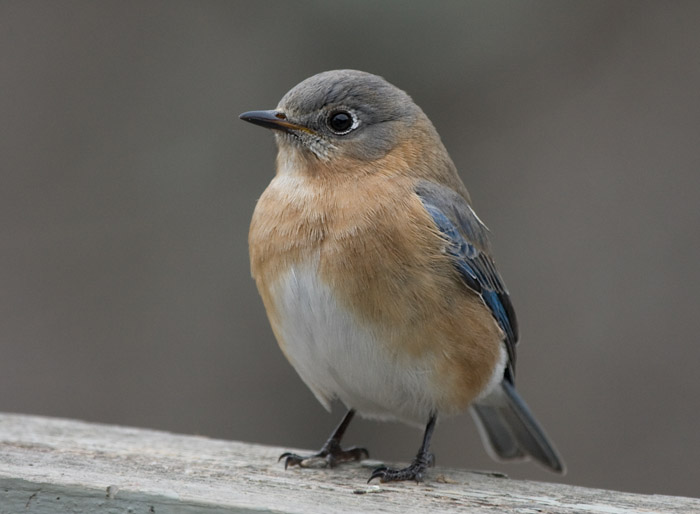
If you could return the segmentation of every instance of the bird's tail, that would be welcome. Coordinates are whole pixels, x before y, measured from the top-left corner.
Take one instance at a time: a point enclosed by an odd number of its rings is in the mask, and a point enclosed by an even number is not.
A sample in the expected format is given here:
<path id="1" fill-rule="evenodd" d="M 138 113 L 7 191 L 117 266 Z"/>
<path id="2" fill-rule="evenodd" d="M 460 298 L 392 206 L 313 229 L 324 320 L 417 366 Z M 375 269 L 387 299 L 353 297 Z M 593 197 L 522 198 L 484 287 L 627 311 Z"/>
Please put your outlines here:
<path id="1" fill-rule="evenodd" d="M 483 399 L 472 406 L 472 412 L 485 446 L 496 460 L 503 460 L 524 459 L 530 456 L 544 466 L 557 473 L 565 473 L 565 465 L 544 431 L 536 420 L 523 400 L 509 381 L 504 380 L 500 386 Z"/>

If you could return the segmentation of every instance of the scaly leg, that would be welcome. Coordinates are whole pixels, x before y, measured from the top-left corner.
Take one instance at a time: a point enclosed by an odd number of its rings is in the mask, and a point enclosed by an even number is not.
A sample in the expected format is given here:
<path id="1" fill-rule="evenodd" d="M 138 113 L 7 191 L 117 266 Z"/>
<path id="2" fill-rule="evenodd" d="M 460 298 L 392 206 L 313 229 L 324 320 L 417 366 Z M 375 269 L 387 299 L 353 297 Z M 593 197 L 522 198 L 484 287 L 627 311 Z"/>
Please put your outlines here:
<path id="1" fill-rule="evenodd" d="M 437 414 L 433 412 L 430 417 L 425 430 L 422 444 L 416 456 L 412 462 L 408 467 L 401 469 L 393 469 L 382 466 L 375 469 L 369 478 L 368 483 L 375 478 L 379 478 L 381 482 L 385 482 L 409 480 L 422 481 L 426 468 L 434 465 L 434 455 L 428 452 L 431 438 L 437 418 Z"/>
<path id="2" fill-rule="evenodd" d="M 338 464 L 351 461 L 356 461 L 369 457 L 369 453 L 365 448 L 357 447 L 352 447 L 345 450 L 341 448 L 340 443 L 346 429 L 355 414 L 355 409 L 350 409 L 318 453 L 306 456 L 301 456 L 290 452 L 286 452 L 280 456 L 279 460 L 285 459 L 285 470 L 290 465 L 298 465 L 305 468 L 305 462 L 314 459 L 325 458 L 328 467 L 334 467 Z"/>

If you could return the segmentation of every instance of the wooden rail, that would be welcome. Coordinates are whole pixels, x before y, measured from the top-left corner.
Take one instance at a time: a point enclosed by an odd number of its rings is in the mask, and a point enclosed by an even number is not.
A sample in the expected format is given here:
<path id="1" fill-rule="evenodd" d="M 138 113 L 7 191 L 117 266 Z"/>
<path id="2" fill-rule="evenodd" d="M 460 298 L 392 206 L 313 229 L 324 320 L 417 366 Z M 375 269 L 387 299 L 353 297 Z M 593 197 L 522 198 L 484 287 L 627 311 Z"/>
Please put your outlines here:
<path id="1" fill-rule="evenodd" d="M 147 430 L 24 415 L 0 414 L 0 514 L 37 513 L 127 513 L 131 514 L 174 513 L 339 513 L 362 512 L 409 513 L 417 512 L 530 513 L 581 513 L 626 514 L 647 512 L 687 514 L 700 511 L 700 500 L 680 497 L 640 495 L 546 483 L 510 480 L 504 477 L 439 467 L 430 470 L 424 483 L 366 484 L 370 463 L 350 465 L 331 470 L 290 468 L 286 472 L 276 458 L 286 449 Z"/>

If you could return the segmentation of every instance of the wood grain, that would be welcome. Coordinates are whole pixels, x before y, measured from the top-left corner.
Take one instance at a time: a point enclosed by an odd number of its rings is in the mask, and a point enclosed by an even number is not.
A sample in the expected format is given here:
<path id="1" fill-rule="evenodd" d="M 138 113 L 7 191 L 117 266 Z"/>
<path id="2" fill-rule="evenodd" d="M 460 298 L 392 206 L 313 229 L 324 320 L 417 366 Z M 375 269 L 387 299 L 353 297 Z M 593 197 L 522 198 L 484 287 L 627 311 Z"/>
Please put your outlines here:
<path id="1" fill-rule="evenodd" d="M 276 458 L 285 449 L 155 431 L 24 415 L 0 414 L 0 514 L 97 512 L 104 513 L 216 513 L 268 512 L 285 513 L 413 512 L 534 513 L 581 513 L 628 514 L 646 512 L 687 514 L 700 511 L 700 500 L 680 497 L 632 494 L 547 483 L 520 481 L 468 471 L 442 468 L 430 469 L 425 483 L 366 484 L 371 463 L 351 465 L 332 470 L 291 468 L 286 471 Z"/>

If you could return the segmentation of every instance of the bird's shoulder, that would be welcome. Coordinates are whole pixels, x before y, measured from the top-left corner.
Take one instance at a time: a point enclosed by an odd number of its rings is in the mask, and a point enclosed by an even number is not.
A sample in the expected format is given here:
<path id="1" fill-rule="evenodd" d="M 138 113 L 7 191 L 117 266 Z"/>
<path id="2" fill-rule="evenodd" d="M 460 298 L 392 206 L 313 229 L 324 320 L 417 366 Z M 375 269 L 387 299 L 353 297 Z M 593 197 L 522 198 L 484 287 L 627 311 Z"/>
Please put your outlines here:
<path id="1" fill-rule="evenodd" d="M 447 244 L 446 251 L 452 257 L 454 265 L 466 285 L 480 296 L 505 334 L 505 342 L 509 357 L 508 376 L 512 379 L 515 363 L 515 346 L 518 340 L 518 330 L 517 319 L 511 302 L 509 293 L 492 258 L 488 230 L 476 214 L 465 197 L 447 186 L 426 180 L 416 182 L 415 190 L 421 201 L 445 239 Z"/>

